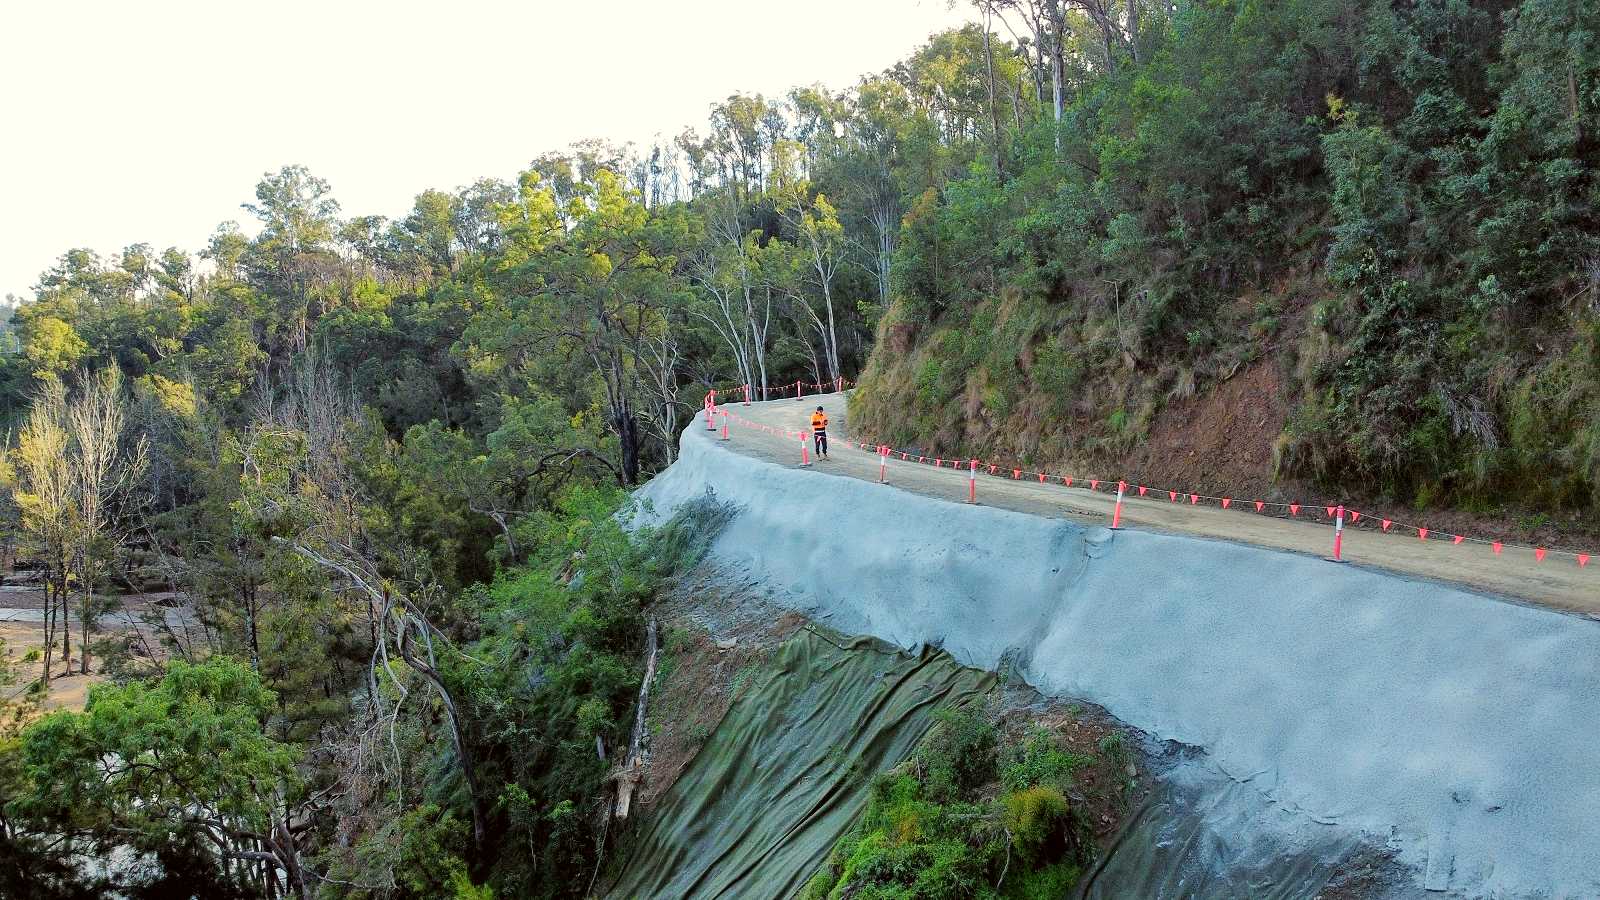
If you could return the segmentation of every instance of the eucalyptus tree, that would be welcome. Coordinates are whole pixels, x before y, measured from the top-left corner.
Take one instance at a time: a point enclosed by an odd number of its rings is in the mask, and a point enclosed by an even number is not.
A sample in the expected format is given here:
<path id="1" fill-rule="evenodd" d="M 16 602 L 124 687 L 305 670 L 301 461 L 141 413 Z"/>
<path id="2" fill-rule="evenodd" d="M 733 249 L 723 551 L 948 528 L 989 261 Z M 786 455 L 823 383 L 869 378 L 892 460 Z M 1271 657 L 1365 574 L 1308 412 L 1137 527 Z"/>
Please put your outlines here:
<path id="1" fill-rule="evenodd" d="M 65 386 L 58 379 L 49 379 L 42 384 L 35 396 L 11 458 L 15 473 L 12 489 L 18 512 L 23 546 L 43 565 L 44 613 L 42 624 L 44 647 L 42 679 L 47 683 L 53 672 L 55 643 L 58 628 L 62 637 L 62 657 L 70 664 L 70 633 L 67 627 L 68 596 L 77 528 L 78 510 L 69 455 L 70 437 L 66 421 L 68 412 Z"/>
<path id="2" fill-rule="evenodd" d="M 827 375 L 826 382 L 837 382 L 841 377 L 835 308 L 834 287 L 845 258 L 844 234 L 835 209 L 826 196 L 814 192 L 809 181 L 796 175 L 793 169 L 798 147 L 792 142 L 783 142 L 777 149 L 773 187 L 774 201 L 797 250 L 806 284 L 815 290 L 823 309 L 821 315 L 804 303 L 822 345 Z"/>
<path id="3" fill-rule="evenodd" d="M 243 204 L 242 208 L 253 214 L 261 224 L 260 236 L 248 243 L 242 257 L 249 275 L 276 300 L 276 316 L 284 321 L 282 334 L 288 341 L 287 353 L 305 349 L 312 324 L 310 289 L 331 280 L 342 266 L 332 244 L 338 232 L 339 203 L 332 197 L 329 183 L 298 164 L 265 174 L 255 189 L 256 202 Z"/>
<path id="4" fill-rule="evenodd" d="M 67 403 L 65 424 L 70 437 L 69 474 L 76 510 L 74 542 L 78 564 L 80 643 L 80 673 L 90 674 L 90 633 L 103 609 L 95 594 L 106 573 L 110 562 L 130 534 L 129 507 L 143 498 L 140 481 L 148 465 L 145 437 L 129 435 L 126 394 L 119 368 L 109 367 L 96 374 L 83 376 L 77 394 Z"/>
<path id="5" fill-rule="evenodd" d="M 578 393 L 591 392 L 616 443 L 616 458 L 609 462 L 620 484 L 634 485 L 639 479 L 641 451 L 640 408 L 675 385 L 675 359 L 662 342 L 671 340 L 669 309 L 683 304 L 685 284 L 677 273 L 676 248 L 683 246 L 689 226 L 683 215 L 652 219 L 636 192 L 608 169 L 598 169 L 592 180 L 575 186 L 565 205 L 537 172 L 524 173 L 519 200 L 502 211 L 509 244 L 498 260 L 495 300 L 469 331 L 463 347 L 475 372 L 500 379 L 498 383 L 570 384 Z M 550 452 L 571 452 L 603 459 L 600 447 L 549 447 Z"/>
<path id="6" fill-rule="evenodd" d="M 702 198 L 702 208 L 706 210 L 706 239 L 693 248 L 686 267 L 696 289 L 696 297 L 688 307 L 690 314 L 710 327 L 730 353 L 740 383 L 750 386 L 755 398 L 764 398 L 769 381 L 767 361 L 774 321 L 770 292 L 763 294 L 760 258 L 762 248 L 755 233 L 740 232 L 742 222 L 732 190 L 721 189 Z"/>

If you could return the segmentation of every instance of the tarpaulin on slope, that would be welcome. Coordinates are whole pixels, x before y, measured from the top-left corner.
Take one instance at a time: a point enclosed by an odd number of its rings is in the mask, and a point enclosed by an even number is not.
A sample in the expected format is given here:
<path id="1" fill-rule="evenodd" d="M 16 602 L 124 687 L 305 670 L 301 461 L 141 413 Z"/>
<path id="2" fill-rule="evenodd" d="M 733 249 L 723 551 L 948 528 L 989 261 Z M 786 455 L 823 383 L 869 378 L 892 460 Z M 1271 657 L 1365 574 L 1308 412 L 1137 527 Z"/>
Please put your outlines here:
<path id="1" fill-rule="evenodd" d="M 974 703 L 993 685 L 994 677 L 959 665 L 943 652 L 927 651 L 916 657 L 869 638 L 844 639 L 806 629 L 784 644 L 757 676 L 757 680 L 730 709 L 698 755 L 659 802 L 628 851 L 622 877 L 609 895 L 617 898 L 680 897 L 786 897 L 800 889 L 865 806 L 870 778 L 905 759 L 931 726 L 936 709 Z"/>
<path id="2" fill-rule="evenodd" d="M 1321 839 L 1290 847 L 1272 836 L 1283 832 L 1267 819 L 1300 814 L 1266 805 L 1255 789 L 1220 777 L 1205 785 L 1161 781 L 1142 805 L 1129 816 L 1112 845 L 1078 885 L 1074 900 L 1119 900 L 1136 897 L 1145 900 L 1306 900 L 1319 896 L 1338 867 L 1356 848 L 1354 837 L 1330 828 Z"/>

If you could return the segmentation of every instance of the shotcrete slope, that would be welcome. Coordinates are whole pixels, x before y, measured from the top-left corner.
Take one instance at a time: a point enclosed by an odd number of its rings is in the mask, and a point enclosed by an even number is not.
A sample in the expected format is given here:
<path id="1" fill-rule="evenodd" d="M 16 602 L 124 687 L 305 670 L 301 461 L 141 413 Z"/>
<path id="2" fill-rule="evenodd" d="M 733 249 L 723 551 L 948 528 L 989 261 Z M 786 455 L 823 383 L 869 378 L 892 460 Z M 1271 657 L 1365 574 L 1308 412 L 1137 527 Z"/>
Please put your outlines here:
<path id="1" fill-rule="evenodd" d="M 995 670 L 1008 658 L 1043 692 L 1086 698 L 1153 736 L 1203 748 L 1212 764 L 1283 810 L 1303 833 L 1281 835 L 1286 842 L 1308 841 L 1327 829 L 1357 831 L 1392 846 L 1427 886 L 1469 896 L 1600 897 L 1600 768 L 1591 764 L 1600 736 L 1595 686 L 1600 683 L 1600 623 L 1299 555 L 1179 536 L 1090 527 L 1008 511 L 946 502 L 859 480 L 783 467 L 732 452 L 693 426 L 684 433 L 681 459 L 640 492 L 661 513 L 709 490 L 742 508 L 713 548 L 717 564 L 838 629 L 876 636 L 906 647 L 936 643 L 967 665 Z"/>

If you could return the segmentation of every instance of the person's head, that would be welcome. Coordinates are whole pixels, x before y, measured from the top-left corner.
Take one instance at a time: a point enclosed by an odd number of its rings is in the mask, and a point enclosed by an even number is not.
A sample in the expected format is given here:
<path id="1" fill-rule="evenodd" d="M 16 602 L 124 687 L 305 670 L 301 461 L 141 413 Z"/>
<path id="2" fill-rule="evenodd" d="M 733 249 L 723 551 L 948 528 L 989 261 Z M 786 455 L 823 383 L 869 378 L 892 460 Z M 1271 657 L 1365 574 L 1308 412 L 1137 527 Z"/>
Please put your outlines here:
<path id="1" fill-rule="evenodd" d="M 820 404 L 816 409 L 817 412 L 822 412 L 824 411 L 823 407 Z"/>

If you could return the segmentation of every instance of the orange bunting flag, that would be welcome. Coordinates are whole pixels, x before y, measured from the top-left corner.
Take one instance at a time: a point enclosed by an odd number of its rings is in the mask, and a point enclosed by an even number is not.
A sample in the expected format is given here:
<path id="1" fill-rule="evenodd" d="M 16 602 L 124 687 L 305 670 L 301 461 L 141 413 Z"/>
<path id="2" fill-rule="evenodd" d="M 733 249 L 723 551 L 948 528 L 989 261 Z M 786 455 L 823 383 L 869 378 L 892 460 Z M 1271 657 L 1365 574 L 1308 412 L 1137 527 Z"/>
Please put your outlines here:
<path id="1" fill-rule="evenodd" d="M 1298 504 L 1290 504 L 1289 507 L 1292 516 L 1297 516 L 1299 509 L 1300 508 Z"/>
<path id="2" fill-rule="evenodd" d="M 1177 491 L 1169 491 L 1169 497 L 1172 502 L 1176 502 L 1177 498 Z"/>
<path id="3" fill-rule="evenodd" d="M 1392 524 L 1392 520 L 1384 519 L 1381 523 L 1382 530 L 1386 532 L 1389 530 Z"/>
<path id="4" fill-rule="evenodd" d="M 1139 495 L 1142 497 L 1146 495 L 1147 491 L 1147 487 L 1142 485 L 1141 484 L 1138 488 Z"/>
<path id="5" fill-rule="evenodd" d="M 1454 536 L 1452 543 L 1455 544 L 1459 544 L 1463 542 L 1464 536 L 1459 534 Z"/>
<path id="6" fill-rule="evenodd" d="M 1091 490 L 1097 490 L 1100 482 L 1097 480 L 1091 480 L 1090 484 Z"/>
<path id="7" fill-rule="evenodd" d="M 997 465 L 991 463 L 988 467 L 988 471 L 990 475 L 994 475 L 997 470 Z"/>
<path id="8" fill-rule="evenodd" d="M 1045 473 L 1038 473 L 1038 479 L 1040 483 L 1046 483 L 1047 477 Z"/>
<path id="9" fill-rule="evenodd" d="M 1231 504 L 1231 498 L 1223 498 L 1221 501 L 1221 505 L 1223 509 L 1227 509 Z"/>
<path id="10" fill-rule="evenodd" d="M 1585 553 L 1579 553 L 1577 556 L 1578 565 L 1581 567 L 1586 567 L 1590 558 L 1589 554 Z"/>
<path id="11" fill-rule="evenodd" d="M 1492 549 L 1495 554 L 1498 555 L 1502 552 L 1503 546 L 1502 542 L 1496 541 L 1492 543 Z"/>
<path id="12" fill-rule="evenodd" d="M 1013 469 L 1013 480 L 1020 479 L 1020 469 Z"/>
<path id="13" fill-rule="evenodd" d="M 1199 498 L 1197 494 L 1190 493 L 1189 497 L 1191 504 L 1197 504 Z"/>
<path id="14" fill-rule="evenodd" d="M 1264 508 L 1264 502 L 1259 500 L 1255 502 L 1255 508 L 1258 513 L 1262 512 Z"/>
<path id="15" fill-rule="evenodd" d="M 1072 486 L 1073 482 L 1073 478 L 1070 476 L 1064 476 L 1064 485 L 1068 487 Z"/>
<path id="16" fill-rule="evenodd" d="M 1360 520 L 1361 515 L 1359 512 L 1351 510 L 1352 511 L 1347 511 L 1350 517 L 1352 524 Z"/>
<path id="17" fill-rule="evenodd" d="M 1328 518 L 1333 518 L 1335 514 L 1335 506 L 1325 506 L 1326 512 Z"/>
<path id="18" fill-rule="evenodd" d="M 1427 537 L 1429 530 L 1426 528 L 1418 528 L 1418 535 L 1420 539 L 1425 541 Z"/>
<path id="19" fill-rule="evenodd" d="M 1547 552 L 1545 548 L 1535 548 L 1535 554 L 1536 560 L 1542 562 L 1545 557 Z"/>

